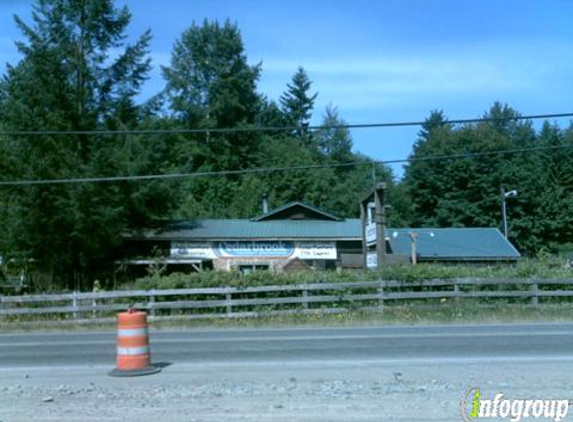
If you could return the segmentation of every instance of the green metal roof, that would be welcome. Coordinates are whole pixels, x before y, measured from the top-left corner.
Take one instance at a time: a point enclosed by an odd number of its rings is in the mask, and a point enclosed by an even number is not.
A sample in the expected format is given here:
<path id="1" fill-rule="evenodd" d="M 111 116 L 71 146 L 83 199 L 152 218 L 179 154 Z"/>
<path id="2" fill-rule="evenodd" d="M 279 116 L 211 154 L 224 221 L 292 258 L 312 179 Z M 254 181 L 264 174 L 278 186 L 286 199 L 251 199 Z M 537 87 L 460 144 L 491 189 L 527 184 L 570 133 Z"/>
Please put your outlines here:
<path id="1" fill-rule="evenodd" d="M 212 219 L 179 221 L 166 223 L 161 228 L 144 230 L 126 237 L 137 240 L 204 242 L 211 241 L 240 240 L 344 240 L 362 241 L 362 224 L 360 219 L 341 219 L 327 212 L 300 202 L 292 202 L 251 220 L 241 219 Z M 459 260 L 513 260 L 519 258 L 520 254 L 496 228 L 469 228 L 425 229 L 404 228 L 400 229 L 387 229 L 386 235 L 393 254 L 410 256 L 412 242 L 409 233 L 417 233 L 416 246 L 417 254 L 420 259 Z M 307 209 L 320 219 L 298 219 L 280 218 L 288 209 Z"/>
<path id="2" fill-rule="evenodd" d="M 252 221 L 263 221 L 269 219 L 274 216 L 286 210 L 298 207 L 309 210 L 323 218 L 322 219 L 336 221 L 341 221 L 344 220 L 334 215 L 316 207 L 297 201 L 295 201 L 282 206 L 257 217 L 253 218 Z"/>
<path id="3" fill-rule="evenodd" d="M 298 239 L 353 240 L 361 240 L 361 219 L 348 219 L 340 221 L 300 220 L 289 220 L 255 221 L 240 219 L 206 219 L 204 220 L 192 220 L 170 223 L 160 229 L 147 230 L 139 235 L 129 236 L 133 238 L 140 238 L 152 240 L 174 240 L 199 241 L 237 239 L 252 240 L 275 239 L 291 240 Z"/>
<path id="4" fill-rule="evenodd" d="M 147 230 L 129 237 L 136 240 L 191 241 L 258 240 L 362 240 L 360 219 L 348 219 L 340 221 L 292 220 L 256 221 L 240 219 L 206 219 L 171 222 L 159 229 Z M 423 229 L 409 228 L 395 229 L 389 228 L 386 234 L 393 254 L 409 256 L 411 252 L 411 243 L 409 232 L 418 234 L 416 241 L 417 254 L 420 259 L 459 260 L 496 260 L 503 259 L 514 260 L 522 255 L 510 244 L 496 228 L 473 228 Z"/>
<path id="5" fill-rule="evenodd" d="M 514 260 L 521 256 L 511 243 L 496 228 L 468 228 L 412 229 L 406 228 L 402 229 L 388 229 L 387 236 L 393 253 L 399 255 L 411 255 L 411 239 L 409 233 L 417 233 L 416 244 L 417 255 L 422 259 L 459 260 L 481 260 L 504 259 Z"/>

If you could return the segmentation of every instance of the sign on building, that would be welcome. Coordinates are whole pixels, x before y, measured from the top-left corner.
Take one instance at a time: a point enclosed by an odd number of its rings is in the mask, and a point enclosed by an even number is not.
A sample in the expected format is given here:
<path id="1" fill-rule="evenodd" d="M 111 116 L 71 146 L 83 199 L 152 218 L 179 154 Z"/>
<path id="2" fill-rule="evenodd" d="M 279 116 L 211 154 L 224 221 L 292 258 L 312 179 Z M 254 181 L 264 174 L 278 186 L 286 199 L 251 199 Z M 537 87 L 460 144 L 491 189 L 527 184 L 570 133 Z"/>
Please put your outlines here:
<path id="1" fill-rule="evenodd" d="M 365 235 L 366 241 L 368 245 L 371 245 L 376 243 L 377 234 L 376 229 L 376 224 L 373 222 L 369 222 L 365 227 Z"/>
<path id="2" fill-rule="evenodd" d="M 184 257 L 189 258 L 210 259 L 214 259 L 218 256 L 216 256 L 210 243 L 193 243 L 171 242 L 171 251 L 170 253 L 172 257 Z"/>
<path id="3" fill-rule="evenodd" d="M 295 256 L 301 259 L 310 259 L 337 260 L 337 251 L 335 242 L 300 242 L 296 244 L 296 249 Z"/>
<path id="4" fill-rule="evenodd" d="M 367 268 L 370 269 L 375 269 L 378 267 L 377 262 L 377 253 L 375 252 L 371 252 L 367 254 Z"/>
<path id="5" fill-rule="evenodd" d="M 279 241 L 226 241 L 224 242 L 201 243 L 197 242 L 172 242 L 171 249 L 171 256 L 176 257 L 180 257 L 206 259 L 214 259 L 221 258 L 225 259 L 236 258 L 271 258 L 284 259 L 297 258 L 305 260 L 317 259 L 322 260 L 337 260 L 337 250 L 335 242 L 301 242 Z"/>
<path id="6" fill-rule="evenodd" d="M 266 257 L 287 258 L 293 255 L 295 250 L 293 242 L 271 241 L 231 241 L 229 242 L 216 242 L 214 246 L 215 254 L 221 258 Z"/>

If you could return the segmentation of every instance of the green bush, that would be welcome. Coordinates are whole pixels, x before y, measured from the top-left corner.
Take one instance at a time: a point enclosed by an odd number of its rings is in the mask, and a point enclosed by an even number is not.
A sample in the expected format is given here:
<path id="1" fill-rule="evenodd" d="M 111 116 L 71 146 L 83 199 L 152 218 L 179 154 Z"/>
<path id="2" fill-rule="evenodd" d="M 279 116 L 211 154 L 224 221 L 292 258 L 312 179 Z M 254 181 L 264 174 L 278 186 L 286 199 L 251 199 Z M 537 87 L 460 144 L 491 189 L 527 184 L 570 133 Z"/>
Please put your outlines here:
<path id="1" fill-rule="evenodd" d="M 257 271 L 244 275 L 238 272 L 214 271 L 186 274 L 176 273 L 166 276 L 156 274 L 141 278 L 130 284 L 123 285 L 121 289 L 128 290 L 173 289 L 219 287 L 240 287 L 271 285 L 290 285 L 320 283 L 336 283 L 383 280 L 393 280 L 409 282 L 438 279 L 469 278 L 507 278 L 526 279 L 530 278 L 545 279 L 573 278 L 573 270 L 567 261 L 557 258 L 546 257 L 535 260 L 523 260 L 514 265 L 501 264 L 488 266 L 421 264 L 415 266 L 409 265 L 392 265 L 378 271 L 344 271 L 340 272 L 326 271 L 313 271 L 294 273 L 278 273 L 267 271 Z"/>

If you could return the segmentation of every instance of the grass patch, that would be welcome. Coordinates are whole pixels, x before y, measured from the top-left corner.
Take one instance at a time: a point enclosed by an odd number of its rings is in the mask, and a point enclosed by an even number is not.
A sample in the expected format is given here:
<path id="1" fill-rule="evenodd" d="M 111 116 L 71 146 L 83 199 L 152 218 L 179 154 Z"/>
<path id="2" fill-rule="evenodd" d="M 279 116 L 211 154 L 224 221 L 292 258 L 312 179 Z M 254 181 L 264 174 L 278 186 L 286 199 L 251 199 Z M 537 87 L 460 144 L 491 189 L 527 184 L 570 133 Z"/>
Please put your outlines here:
<path id="1" fill-rule="evenodd" d="M 569 322 L 573 321 L 573 303 L 544 304 L 536 307 L 531 305 L 506 303 L 486 304 L 471 300 L 467 300 L 462 303 L 448 303 L 387 306 L 378 309 L 362 310 L 353 310 L 332 314 L 299 314 L 271 316 L 205 319 L 190 319 L 183 316 L 160 318 L 150 317 L 150 325 L 155 329 L 177 329 L 258 328 L 319 327 L 340 327 L 382 325 L 484 324 L 501 323 L 524 323 Z M 113 331 L 116 327 L 114 319 L 93 320 L 41 322 L 37 321 L 0 323 L 0 332 L 69 331 L 73 332 L 88 331 Z"/>
<path id="2" fill-rule="evenodd" d="M 542 307 L 534 308 L 529 305 L 519 305 L 497 304 L 493 305 L 467 304 L 462 306 L 393 306 L 385 307 L 379 311 L 365 311 L 357 310 L 336 314 L 323 314 L 303 315 L 299 314 L 280 316 L 266 316 L 255 318 L 221 319 L 205 321 L 179 320 L 153 322 L 155 328 L 175 329 L 180 328 L 242 328 L 335 327 L 379 325 L 402 325 L 471 324 L 516 323 L 573 322 L 573 304 L 546 305 Z"/>

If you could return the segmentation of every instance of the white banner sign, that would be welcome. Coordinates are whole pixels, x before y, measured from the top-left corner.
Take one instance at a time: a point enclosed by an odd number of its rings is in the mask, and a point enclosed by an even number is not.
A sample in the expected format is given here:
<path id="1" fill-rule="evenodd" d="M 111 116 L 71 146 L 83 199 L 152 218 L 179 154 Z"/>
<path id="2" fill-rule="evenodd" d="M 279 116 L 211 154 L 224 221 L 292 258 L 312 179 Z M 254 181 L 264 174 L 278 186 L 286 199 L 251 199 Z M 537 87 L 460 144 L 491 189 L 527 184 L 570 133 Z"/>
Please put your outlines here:
<path id="1" fill-rule="evenodd" d="M 196 258 L 205 259 L 228 258 L 281 258 L 288 259 L 297 257 L 304 260 L 316 259 L 327 260 L 337 260 L 337 251 L 335 242 L 299 242 L 295 243 L 287 241 L 231 241 L 229 242 L 197 243 L 193 242 L 172 242 L 171 247 L 171 257 L 177 257 Z"/>
<path id="2" fill-rule="evenodd" d="M 301 259 L 312 259 L 337 260 L 337 251 L 335 242 L 301 242 L 296 244 L 295 256 Z"/>
<path id="3" fill-rule="evenodd" d="M 292 242 L 272 241 L 230 241 L 228 242 L 218 242 L 214 244 L 215 254 L 220 257 L 229 258 L 256 257 L 266 257 L 287 258 L 292 256 L 295 248 Z"/>
<path id="4" fill-rule="evenodd" d="M 371 269 L 375 269 L 378 267 L 377 262 L 377 254 L 376 252 L 372 252 L 367 254 L 367 268 Z"/>
<path id="5" fill-rule="evenodd" d="M 174 257 L 198 258 L 207 259 L 214 259 L 218 256 L 216 256 L 210 243 L 179 243 L 171 242 L 171 256 Z"/>
<path id="6" fill-rule="evenodd" d="M 376 230 L 376 224 L 372 222 L 366 225 L 365 230 L 365 235 L 367 244 L 371 244 L 376 242 L 377 235 Z"/>

